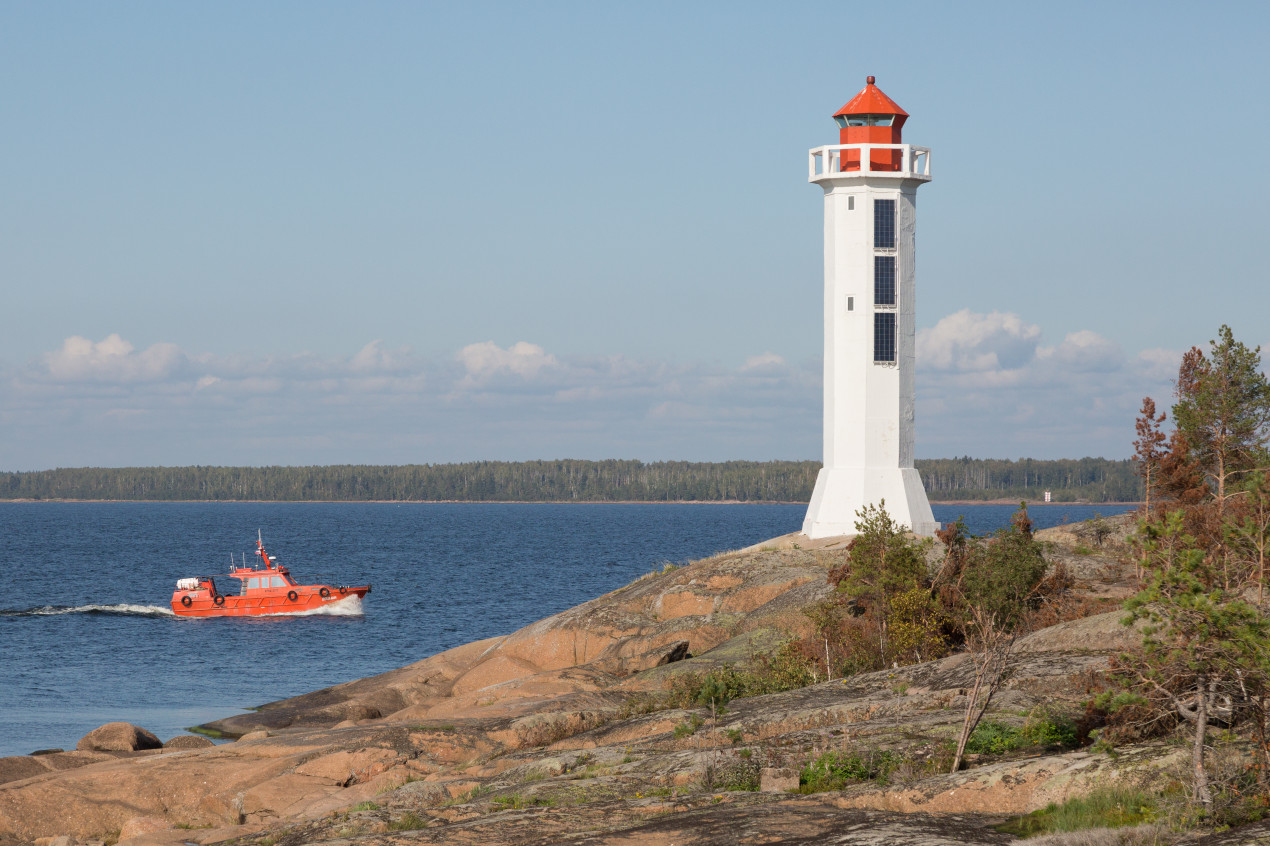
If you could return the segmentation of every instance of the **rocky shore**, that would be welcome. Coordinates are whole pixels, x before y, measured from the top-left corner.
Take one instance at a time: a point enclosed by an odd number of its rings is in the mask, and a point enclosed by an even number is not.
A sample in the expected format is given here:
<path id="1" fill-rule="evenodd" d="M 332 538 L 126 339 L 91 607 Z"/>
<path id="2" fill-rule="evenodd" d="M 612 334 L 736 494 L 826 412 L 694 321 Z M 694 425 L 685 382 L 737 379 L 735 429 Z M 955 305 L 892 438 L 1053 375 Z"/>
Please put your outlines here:
<path id="1" fill-rule="evenodd" d="M 728 702 L 726 708 L 653 708 L 676 675 L 753 661 L 807 625 L 802 609 L 828 595 L 827 569 L 841 559 L 841 543 L 815 543 L 796 535 L 660 572 L 503 637 L 467 644 L 390 672 L 274 703 L 202 727 L 235 742 L 217 745 L 191 734 L 166 742 L 128 724 L 110 724 L 84 738 L 77 750 L 0 759 L 0 844 L 306 844 L 310 843 L 593 844 L 871 843 L 906 844 L 1011 843 L 996 823 L 1113 783 L 1142 784 L 1166 777 L 1179 752 L 1168 743 L 1104 753 L 1089 750 L 978 759 L 953 776 L 923 765 L 956 735 L 975 670 L 968 654 Z M 1054 625 L 1021 639 L 1015 669 L 989 712 L 993 719 L 1015 723 L 1039 706 L 1079 712 L 1095 674 L 1136 638 L 1111 611 Z M 1131 572 L 1111 554 L 1088 554 L 1074 529 L 1039 532 L 1091 602 L 1114 602 L 1132 591 Z M 902 762 L 885 784 L 865 781 L 843 790 L 798 794 L 800 768 L 830 750 Z M 1187 841 L 1209 844 L 1270 842 L 1270 827 L 1244 829 Z"/>

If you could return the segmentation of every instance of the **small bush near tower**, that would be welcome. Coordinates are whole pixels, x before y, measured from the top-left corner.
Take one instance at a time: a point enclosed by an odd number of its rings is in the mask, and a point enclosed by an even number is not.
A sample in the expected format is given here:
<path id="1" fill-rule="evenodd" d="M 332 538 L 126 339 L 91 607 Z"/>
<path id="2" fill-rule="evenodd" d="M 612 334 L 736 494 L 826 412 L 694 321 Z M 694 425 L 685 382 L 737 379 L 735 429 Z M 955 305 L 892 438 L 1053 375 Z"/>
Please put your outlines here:
<path id="1" fill-rule="evenodd" d="M 1034 540 L 1026 508 L 1021 506 L 1009 527 L 984 538 L 969 538 L 961 520 L 939 532 L 943 560 L 933 574 L 928 564 L 935 540 L 915 538 L 888 515 L 884 502 L 857 512 L 857 535 L 848 546 L 842 562 L 827 575 L 835 590 L 831 598 L 806 610 L 816 632 L 800 644 L 806 656 L 824 666 L 826 651 L 833 675 L 845 675 L 936 659 L 976 638 L 976 617 L 991 617 L 1001 627 L 1010 631 L 1021 630 L 1047 600 L 1047 566 L 1039 543 Z"/>

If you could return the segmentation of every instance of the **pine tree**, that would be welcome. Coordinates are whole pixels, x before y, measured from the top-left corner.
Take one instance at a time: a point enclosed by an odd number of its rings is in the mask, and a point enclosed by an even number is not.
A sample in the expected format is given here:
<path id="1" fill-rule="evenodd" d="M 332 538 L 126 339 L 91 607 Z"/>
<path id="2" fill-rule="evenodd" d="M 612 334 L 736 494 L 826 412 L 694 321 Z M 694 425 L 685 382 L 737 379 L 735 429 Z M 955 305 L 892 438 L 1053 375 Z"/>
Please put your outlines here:
<path id="1" fill-rule="evenodd" d="M 1219 516 L 1224 512 L 1227 488 L 1232 478 L 1266 463 L 1266 447 L 1270 432 L 1270 383 L 1260 368 L 1260 347 L 1250 349 L 1234 339 L 1230 328 L 1224 324 L 1219 331 L 1219 341 L 1211 341 L 1209 355 L 1194 347 L 1184 355 L 1177 382 L 1177 402 L 1173 408 L 1174 422 L 1193 458 L 1201 465 L 1213 490 Z"/>
<path id="2" fill-rule="evenodd" d="M 1130 663 L 1140 691 L 1149 698 L 1159 700 L 1192 725 L 1191 762 L 1195 800 L 1208 806 L 1212 801 L 1205 761 L 1207 730 L 1218 703 L 1249 699 L 1249 691 L 1265 691 L 1270 680 L 1270 626 L 1257 609 L 1222 590 L 1207 552 L 1185 529 L 1181 513 L 1174 510 L 1161 521 L 1147 524 L 1145 544 L 1151 577 L 1147 587 L 1126 602 L 1125 625 L 1144 622 L 1143 648 L 1139 661 Z"/>

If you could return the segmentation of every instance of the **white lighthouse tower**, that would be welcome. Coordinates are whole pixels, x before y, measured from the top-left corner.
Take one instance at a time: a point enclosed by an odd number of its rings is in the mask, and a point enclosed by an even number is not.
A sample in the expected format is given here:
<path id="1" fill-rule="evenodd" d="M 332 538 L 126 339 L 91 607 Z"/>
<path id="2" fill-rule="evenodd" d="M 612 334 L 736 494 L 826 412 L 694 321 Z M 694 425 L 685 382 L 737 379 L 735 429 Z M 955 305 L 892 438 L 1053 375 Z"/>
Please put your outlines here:
<path id="1" fill-rule="evenodd" d="M 871 75 L 865 88 L 833 116 L 841 128 L 839 144 L 815 148 L 809 152 L 809 180 L 824 189 L 824 460 L 803 525 L 803 533 L 812 538 L 855 534 L 856 512 L 865 505 L 882 503 L 893 520 L 926 537 L 938 529 L 914 462 L 915 221 L 917 188 L 930 180 L 930 150 L 902 143 L 901 131 L 908 114 L 876 87 Z"/>

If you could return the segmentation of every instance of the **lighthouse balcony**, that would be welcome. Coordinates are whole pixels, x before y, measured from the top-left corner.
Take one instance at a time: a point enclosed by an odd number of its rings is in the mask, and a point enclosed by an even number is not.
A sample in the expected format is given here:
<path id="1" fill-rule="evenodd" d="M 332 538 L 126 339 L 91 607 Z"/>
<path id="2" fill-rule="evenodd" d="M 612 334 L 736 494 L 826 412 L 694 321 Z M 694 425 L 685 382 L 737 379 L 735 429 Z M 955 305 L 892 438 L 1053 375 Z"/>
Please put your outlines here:
<path id="1" fill-rule="evenodd" d="M 809 150 L 809 182 L 819 182 L 829 179 L 863 175 L 902 179 L 931 180 L 930 166 L 931 162 L 930 149 L 906 144 L 860 144 L 828 145 Z"/>

